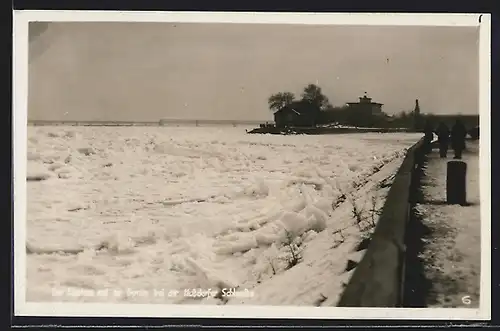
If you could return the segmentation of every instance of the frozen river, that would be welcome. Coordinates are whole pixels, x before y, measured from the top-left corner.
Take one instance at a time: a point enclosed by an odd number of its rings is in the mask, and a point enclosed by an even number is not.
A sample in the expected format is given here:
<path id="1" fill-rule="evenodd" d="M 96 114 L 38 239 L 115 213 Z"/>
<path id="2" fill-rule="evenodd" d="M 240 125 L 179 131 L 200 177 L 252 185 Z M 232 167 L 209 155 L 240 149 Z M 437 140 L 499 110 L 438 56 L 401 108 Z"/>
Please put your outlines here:
<path id="1" fill-rule="evenodd" d="M 353 248 L 364 232 L 352 221 L 350 202 L 341 200 L 343 192 L 355 198 L 363 210 L 369 210 L 368 202 L 374 195 L 381 206 L 387 190 L 377 184 L 391 179 L 402 161 L 405 150 L 419 139 L 419 134 L 364 134 L 305 136 L 247 135 L 242 127 L 28 127 L 28 178 L 27 189 L 27 301 L 80 301 L 235 304 L 239 303 L 311 305 L 334 304 L 349 274 L 342 272 L 348 257 L 353 254 Z M 218 295 L 203 299 L 190 297 L 184 289 L 201 289 Z M 243 294 L 230 298 L 220 298 L 222 288 L 234 288 Z M 295 246 L 301 260 L 291 268 L 288 262 Z M 340 242 L 335 245 L 338 229 L 342 229 Z M 166 295 L 173 291 L 179 291 L 177 295 Z"/>

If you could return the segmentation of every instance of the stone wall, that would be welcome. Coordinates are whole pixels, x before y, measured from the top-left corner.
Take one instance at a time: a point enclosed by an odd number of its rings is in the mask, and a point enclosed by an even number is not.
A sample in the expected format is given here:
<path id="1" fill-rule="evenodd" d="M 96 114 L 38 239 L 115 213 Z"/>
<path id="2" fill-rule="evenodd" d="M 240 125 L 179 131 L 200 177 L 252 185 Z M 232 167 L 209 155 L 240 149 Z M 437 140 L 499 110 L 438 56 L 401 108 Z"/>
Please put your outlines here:
<path id="1" fill-rule="evenodd" d="M 410 216 L 413 193 L 417 188 L 416 173 L 423 163 L 423 140 L 421 140 L 409 149 L 405 158 L 395 177 L 385 202 L 383 210 L 365 254 L 357 266 L 338 303 L 342 307 L 396 307 L 401 306 L 403 298 L 405 254 L 406 247 L 405 242 L 405 236 Z"/>

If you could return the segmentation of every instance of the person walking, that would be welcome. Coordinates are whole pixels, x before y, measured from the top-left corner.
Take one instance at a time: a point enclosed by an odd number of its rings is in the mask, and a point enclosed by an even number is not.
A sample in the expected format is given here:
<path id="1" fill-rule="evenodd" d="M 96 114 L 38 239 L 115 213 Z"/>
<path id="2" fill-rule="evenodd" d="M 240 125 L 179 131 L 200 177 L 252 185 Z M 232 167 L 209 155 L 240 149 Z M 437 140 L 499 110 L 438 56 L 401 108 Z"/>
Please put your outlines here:
<path id="1" fill-rule="evenodd" d="M 450 132 L 447 126 L 442 122 L 441 121 L 437 128 L 436 133 L 438 137 L 438 141 L 440 153 L 440 157 L 442 158 L 446 158 L 449 145 L 449 138 Z"/>
<path id="2" fill-rule="evenodd" d="M 451 130 L 451 144 L 454 151 L 454 159 L 461 159 L 462 157 L 462 153 L 466 146 L 465 145 L 465 141 L 467 133 L 467 131 L 464 125 L 460 120 L 461 119 L 457 119 Z"/>
<path id="3" fill-rule="evenodd" d="M 427 121 L 425 126 L 424 129 L 424 139 L 425 149 L 427 153 L 431 151 L 432 151 L 432 143 L 434 136 L 434 130 L 432 124 L 431 125 L 430 121 Z"/>

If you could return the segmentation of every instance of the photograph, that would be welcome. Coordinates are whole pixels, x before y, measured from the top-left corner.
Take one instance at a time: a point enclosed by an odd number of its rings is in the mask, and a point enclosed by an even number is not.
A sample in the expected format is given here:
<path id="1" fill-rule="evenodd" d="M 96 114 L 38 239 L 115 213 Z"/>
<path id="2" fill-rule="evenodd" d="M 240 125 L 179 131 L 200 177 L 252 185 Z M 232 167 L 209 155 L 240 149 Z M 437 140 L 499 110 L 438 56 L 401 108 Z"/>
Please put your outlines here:
<path id="1" fill-rule="evenodd" d="M 15 314 L 49 316 L 109 316 L 190 317 L 491 319 L 490 158 L 490 51 L 490 18 L 488 14 L 343 14 L 166 12 L 162 13 L 21 11 L 14 14 L 14 242 Z"/>

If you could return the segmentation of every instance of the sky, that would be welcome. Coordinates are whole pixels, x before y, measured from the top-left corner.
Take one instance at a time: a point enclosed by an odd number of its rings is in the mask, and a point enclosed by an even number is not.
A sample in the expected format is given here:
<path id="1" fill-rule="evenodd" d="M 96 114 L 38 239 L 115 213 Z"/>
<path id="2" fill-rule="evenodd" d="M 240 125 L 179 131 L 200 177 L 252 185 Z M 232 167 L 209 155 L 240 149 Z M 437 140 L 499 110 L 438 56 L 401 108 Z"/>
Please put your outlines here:
<path id="1" fill-rule="evenodd" d="M 30 27 L 29 56 L 28 119 L 32 120 L 155 121 L 162 119 L 194 119 L 267 121 L 273 119 L 266 100 L 271 94 L 284 91 L 294 92 L 298 99 L 304 87 L 311 83 L 318 84 L 334 106 L 340 106 L 348 102 L 356 102 L 365 92 L 377 102 L 384 104 L 383 109 L 388 114 L 413 110 L 417 98 L 423 113 L 448 114 L 479 114 L 479 27 L 371 26 L 184 23 L 74 22 L 56 22 Z"/>

